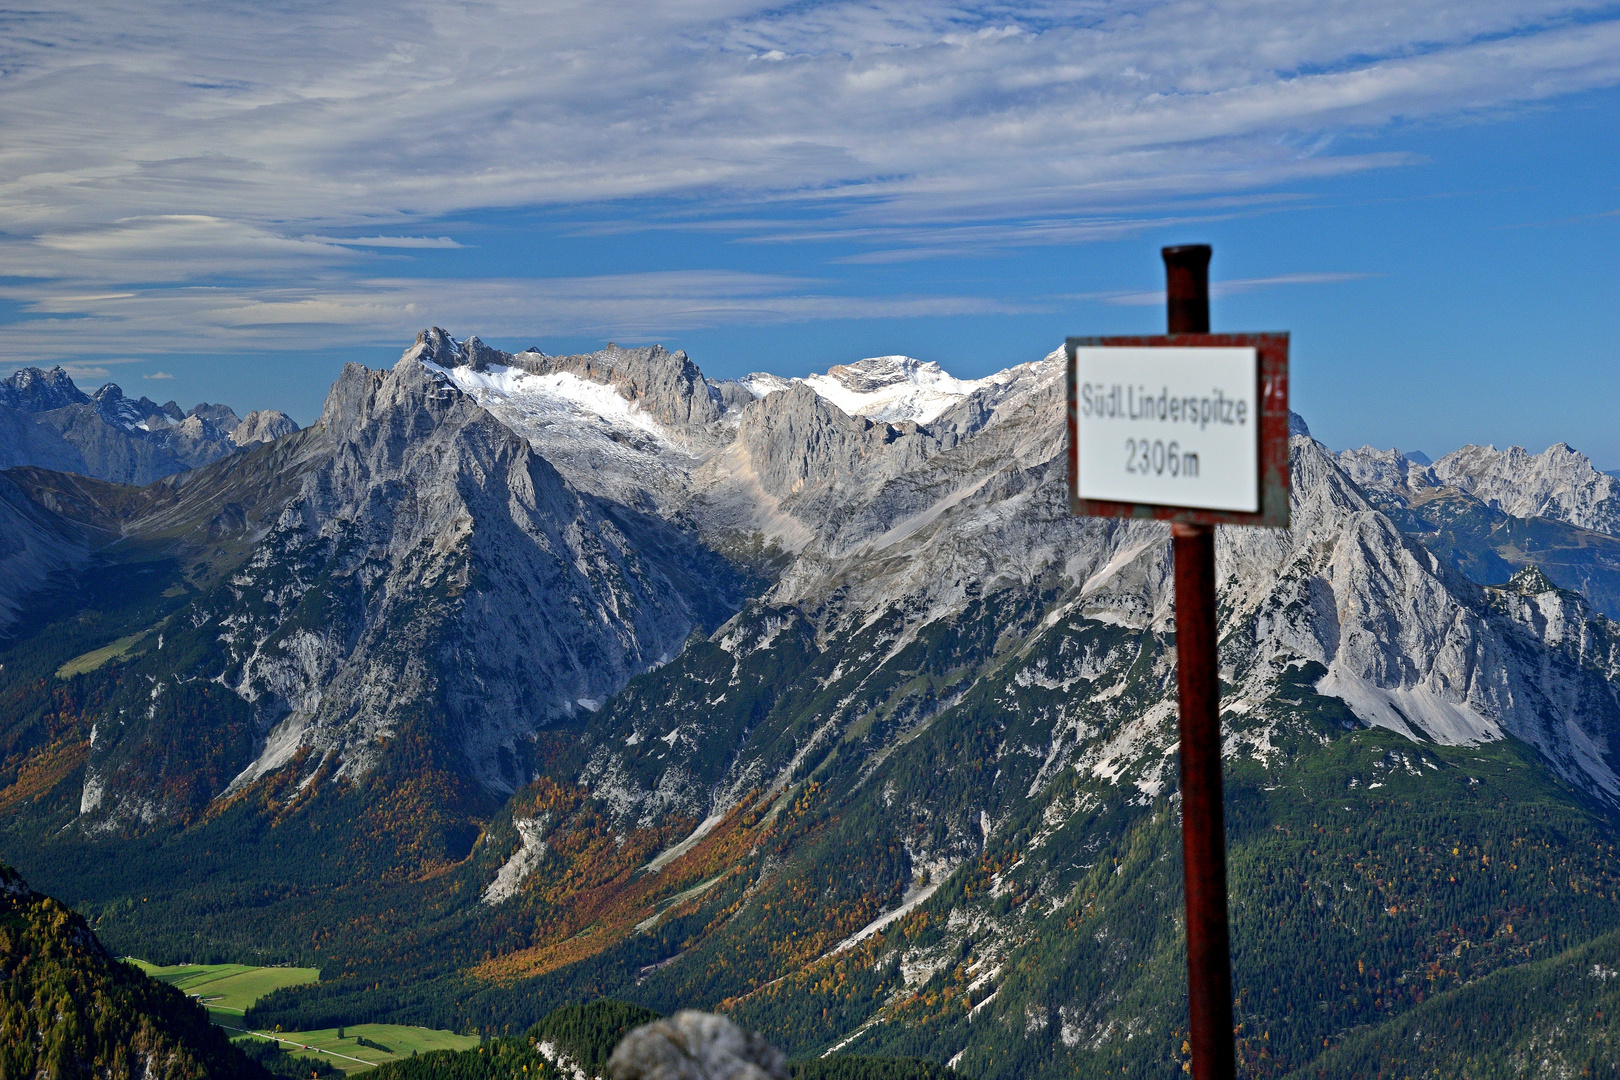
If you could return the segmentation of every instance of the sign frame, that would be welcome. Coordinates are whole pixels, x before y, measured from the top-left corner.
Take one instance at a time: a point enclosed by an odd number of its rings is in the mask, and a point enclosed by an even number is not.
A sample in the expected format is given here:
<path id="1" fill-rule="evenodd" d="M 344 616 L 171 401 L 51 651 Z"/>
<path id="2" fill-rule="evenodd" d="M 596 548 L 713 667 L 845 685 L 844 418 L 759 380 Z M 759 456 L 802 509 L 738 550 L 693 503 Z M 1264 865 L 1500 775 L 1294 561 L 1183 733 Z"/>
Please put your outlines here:
<path id="1" fill-rule="evenodd" d="M 1266 332 L 1070 337 L 1066 339 L 1066 402 L 1069 509 L 1075 516 L 1148 519 L 1209 525 L 1240 525 L 1287 528 L 1290 521 L 1289 412 L 1288 376 L 1289 332 Z M 1079 463 L 1078 348 L 1254 347 L 1257 364 L 1259 510 L 1255 512 L 1200 509 L 1161 504 L 1118 502 L 1080 498 L 1079 491 Z"/>

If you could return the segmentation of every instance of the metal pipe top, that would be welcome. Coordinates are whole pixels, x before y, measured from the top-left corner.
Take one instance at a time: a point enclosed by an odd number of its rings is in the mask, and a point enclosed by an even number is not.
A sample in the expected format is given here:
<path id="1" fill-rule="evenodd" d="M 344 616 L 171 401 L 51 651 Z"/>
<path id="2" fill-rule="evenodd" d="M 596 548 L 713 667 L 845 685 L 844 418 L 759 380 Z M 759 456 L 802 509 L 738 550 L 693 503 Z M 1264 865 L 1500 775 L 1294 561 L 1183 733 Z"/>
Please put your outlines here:
<path id="1" fill-rule="evenodd" d="M 1164 247 L 1161 251 L 1166 270 L 1167 333 L 1210 333 L 1208 269 L 1212 254 L 1211 245 L 1196 244 Z"/>

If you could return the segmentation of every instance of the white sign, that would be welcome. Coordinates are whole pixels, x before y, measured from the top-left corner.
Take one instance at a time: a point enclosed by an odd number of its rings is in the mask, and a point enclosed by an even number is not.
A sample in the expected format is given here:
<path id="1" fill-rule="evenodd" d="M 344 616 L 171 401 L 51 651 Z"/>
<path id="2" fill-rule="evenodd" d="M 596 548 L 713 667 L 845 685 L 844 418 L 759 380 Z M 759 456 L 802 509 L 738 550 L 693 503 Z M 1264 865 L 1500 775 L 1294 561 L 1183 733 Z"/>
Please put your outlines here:
<path id="1" fill-rule="evenodd" d="M 1077 349 L 1078 495 L 1084 499 L 1244 512 L 1259 511 L 1259 416 L 1257 352 L 1254 347 L 1081 347 Z"/>

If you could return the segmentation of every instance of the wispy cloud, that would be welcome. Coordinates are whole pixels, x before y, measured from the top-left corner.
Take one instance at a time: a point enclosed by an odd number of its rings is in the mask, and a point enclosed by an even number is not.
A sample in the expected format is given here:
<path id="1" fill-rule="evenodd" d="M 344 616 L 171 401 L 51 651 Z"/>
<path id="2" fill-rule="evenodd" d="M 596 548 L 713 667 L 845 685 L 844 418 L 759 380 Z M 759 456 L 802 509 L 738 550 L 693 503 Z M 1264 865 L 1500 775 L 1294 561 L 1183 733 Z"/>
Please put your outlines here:
<path id="1" fill-rule="evenodd" d="M 381 275 L 386 262 L 461 246 L 445 219 L 483 209 L 615 206 L 617 219 L 652 225 L 645 199 L 686 204 L 691 228 L 711 226 L 759 243 L 821 240 L 854 246 L 851 262 L 888 263 L 1034 244 L 1073 244 L 1261 208 L 1176 207 L 1177 202 L 1248 195 L 1307 179 L 1398 166 L 1411 158 L 1350 152 L 1342 135 L 1417 119 L 1473 114 L 1620 83 L 1620 20 L 1609 0 L 1283 0 L 1186 5 L 1165 0 L 995 2 L 856 0 L 779 5 L 739 0 L 684 0 L 640 5 L 632 19 L 614 5 L 357 0 L 335 11 L 185 0 L 104 0 L 92 6 L 60 0 L 9 14 L 0 54 L 0 266 L 20 284 L 6 293 L 29 309 L 24 337 L 73 353 L 99 348 L 108 327 L 152 326 L 191 311 L 211 330 L 166 330 L 249 344 L 269 324 L 295 335 L 394 333 L 402 304 L 436 303 L 498 322 L 524 297 L 547 304 L 537 319 L 578 326 L 705 326 L 730 318 L 810 318 L 809 312 L 964 302 L 949 298 L 861 301 L 796 293 L 641 299 L 611 319 L 596 299 L 552 295 L 543 284 L 394 281 Z M 162 286 L 218 286 L 216 302 Z"/>
<path id="2" fill-rule="evenodd" d="M 305 236 L 300 239 L 323 244 L 357 247 L 414 249 L 454 249 L 464 246 L 448 236 L 431 237 L 421 236 L 378 236 L 347 238 L 316 236 Z"/>
<path id="3" fill-rule="evenodd" d="M 96 295 L 44 292 L 39 284 L 0 286 L 0 298 L 19 302 L 30 317 L 12 325 L 7 346 L 14 354 L 43 358 L 73 351 L 107 352 L 143 340 L 157 341 L 165 352 L 280 347 L 290 336 L 303 335 L 328 347 L 398 341 L 433 323 L 487 335 L 607 335 L 658 336 L 672 332 L 732 325 L 786 324 L 820 320 L 1014 314 L 1048 310 L 1052 302 L 941 294 L 854 296 L 836 291 L 833 283 L 808 278 L 731 272 L 680 271 L 564 278 L 328 280 L 304 285 L 168 287 Z"/>
<path id="4" fill-rule="evenodd" d="M 170 373 L 160 371 L 156 371 L 142 376 L 145 380 L 171 380 L 176 377 Z"/>

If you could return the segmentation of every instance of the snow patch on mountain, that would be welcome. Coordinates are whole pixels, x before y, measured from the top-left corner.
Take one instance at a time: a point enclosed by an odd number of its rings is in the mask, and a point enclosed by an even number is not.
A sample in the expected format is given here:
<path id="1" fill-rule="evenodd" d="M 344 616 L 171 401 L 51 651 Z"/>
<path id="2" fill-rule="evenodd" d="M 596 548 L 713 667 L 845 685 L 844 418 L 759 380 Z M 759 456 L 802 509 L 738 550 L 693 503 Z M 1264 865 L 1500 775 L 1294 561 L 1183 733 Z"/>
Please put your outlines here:
<path id="1" fill-rule="evenodd" d="M 825 373 L 796 379 L 763 372 L 755 372 L 734 381 L 756 399 L 803 384 L 848 415 L 891 424 L 910 422 L 929 424 L 979 391 L 1014 381 L 1029 365 L 1021 365 L 975 381 L 955 378 L 935 363 L 899 355 L 866 358 L 846 365 L 835 365 Z"/>
<path id="2" fill-rule="evenodd" d="M 485 407 L 506 405 L 529 423 L 523 426 L 556 422 L 559 410 L 597 422 L 607 432 L 644 434 L 666 444 L 672 441 L 664 427 L 611 387 L 587 380 L 568 372 L 538 375 L 516 368 L 494 365 L 480 371 L 468 367 L 444 368 L 429 361 L 422 361 L 424 367 L 448 379 Z"/>
<path id="3" fill-rule="evenodd" d="M 757 399 L 762 398 L 773 392 L 788 389 L 797 380 L 763 372 L 755 372 L 747 375 L 736 381 Z"/>

